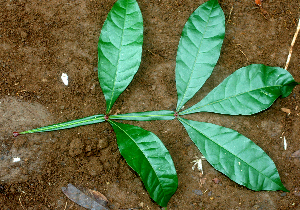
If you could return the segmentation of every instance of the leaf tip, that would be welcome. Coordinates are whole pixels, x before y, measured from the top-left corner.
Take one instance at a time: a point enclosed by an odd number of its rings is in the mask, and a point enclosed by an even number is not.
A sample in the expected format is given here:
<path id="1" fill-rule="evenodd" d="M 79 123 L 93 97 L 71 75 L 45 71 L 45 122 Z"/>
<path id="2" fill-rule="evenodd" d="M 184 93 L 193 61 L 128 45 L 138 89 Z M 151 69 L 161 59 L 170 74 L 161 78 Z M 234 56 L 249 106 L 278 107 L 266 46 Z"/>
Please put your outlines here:
<path id="1" fill-rule="evenodd" d="M 284 192 L 290 192 L 288 189 L 283 186 L 283 183 L 282 186 L 280 190 L 282 190 Z"/>
<path id="2" fill-rule="evenodd" d="M 296 86 L 300 84 L 300 83 L 294 82 L 296 81 L 292 81 L 284 85 L 283 86 L 281 89 L 281 96 L 284 98 L 290 95 L 293 90 L 295 87 Z"/>

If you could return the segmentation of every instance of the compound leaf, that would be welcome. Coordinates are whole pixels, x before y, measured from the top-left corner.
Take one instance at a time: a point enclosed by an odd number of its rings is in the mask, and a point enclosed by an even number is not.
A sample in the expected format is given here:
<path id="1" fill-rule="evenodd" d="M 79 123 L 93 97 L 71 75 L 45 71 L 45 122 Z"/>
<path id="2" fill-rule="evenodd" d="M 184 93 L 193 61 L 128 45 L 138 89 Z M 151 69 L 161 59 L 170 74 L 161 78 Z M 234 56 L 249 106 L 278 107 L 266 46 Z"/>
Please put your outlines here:
<path id="1" fill-rule="evenodd" d="M 275 191 L 277 190 L 288 191 L 283 185 L 280 179 L 278 172 L 274 163 L 268 155 L 264 151 L 248 138 L 231 129 L 208 123 L 200 122 L 179 118 L 180 122 L 184 125 L 190 137 L 207 160 L 213 167 L 224 174 L 237 183 L 255 191 L 266 190 Z"/>
<path id="2" fill-rule="evenodd" d="M 181 108 L 202 86 L 211 74 L 218 60 L 225 33 L 225 19 L 224 14 L 217 0 L 211 0 L 199 6 L 189 18 L 184 27 L 181 38 L 179 43 L 176 61 L 176 85 L 178 96 L 177 113 Z"/>
<path id="3" fill-rule="evenodd" d="M 106 113 L 108 113 L 116 100 L 119 96 L 126 88 L 132 80 L 139 67 L 141 61 L 143 38 L 143 24 L 142 15 L 136 0 L 118 0 L 110 11 L 101 31 L 101 33 L 98 44 L 98 76 L 100 84 L 106 100 Z"/>
<path id="4" fill-rule="evenodd" d="M 129 166 L 138 173 L 151 197 L 151 198 L 161 206 L 167 206 L 168 201 L 175 192 L 178 185 L 178 180 L 174 164 L 168 151 L 158 137 L 154 134 L 139 127 L 131 125 L 118 123 L 110 120 L 109 121 L 116 133 L 118 145 L 120 152 L 127 162 Z"/>
<path id="5" fill-rule="evenodd" d="M 141 112 L 122 114 L 116 115 L 112 115 L 109 117 L 110 119 L 127 120 L 143 121 L 158 120 L 172 120 L 176 117 L 174 116 L 175 112 L 173 111 L 165 110 L 161 110 L 159 111 L 153 111 Z"/>
<path id="6" fill-rule="evenodd" d="M 195 105 L 179 114 L 182 115 L 200 112 L 210 112 L 234 115 L 249 115 L 257 113 L 270 107 L 275 100 L 280 96 L 285 97 L 289 95 L 297 84 L 289 72 L 279 67 L 271 67 L 260 64 L 254 64 L 241 68 L 229 76 L 218 86 L 209 93 L 205 98 Z"/>

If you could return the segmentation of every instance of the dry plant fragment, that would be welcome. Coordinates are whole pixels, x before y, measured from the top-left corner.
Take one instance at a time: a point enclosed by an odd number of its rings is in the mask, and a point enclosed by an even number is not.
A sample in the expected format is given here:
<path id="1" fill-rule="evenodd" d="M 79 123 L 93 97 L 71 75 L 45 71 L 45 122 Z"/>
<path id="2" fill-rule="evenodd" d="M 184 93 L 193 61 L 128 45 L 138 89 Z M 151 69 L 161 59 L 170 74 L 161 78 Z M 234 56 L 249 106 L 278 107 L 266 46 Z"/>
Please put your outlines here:
<path id="1" fill-rule="evenodd" d="M 300 28 L 300 18 L 298 21 L 298 25 L 292 41 L 291 46 L 289 52 L 289 53 L 285 67 L 285 70 L 287 70 L 290 60 L 293 48 L 294 45 L 298 35 Z"/>
<path id="2" fill-rule="evenodd" d="M 94 190 L 86 189 L 81 187 L 80 190 L 73 185 L 68 183 L 67 187 L 62 187 L 62 190 L 65 195 L 71 200 L 77 204 L 85 208 L 93 210 L 108 210 L 108 201 L 106 197 L 99 192 L 98 192 Z"/>
<path id="3" fill-rule="evenodd" d="M 282 111 L 288 114 L 291 114 L 291 110 L 287 108 L 281 108 Z"/>
<path id="4" fill-rule="evenodd" d="M 300 150 L 298 150 L 294 152 L 291 156 L 292 157 L 296 158 L 300 158 Z"/>
<path id="5" fill-rule="evenodd" d="M 205 157 L 203 156 L 200 157 L 202 158 L 198 158 L 197 156 L 194 158 L 197 158 L 190 163 L 194 163 L 193 167 L 192 165 L 192 170 L 196 169 L 194 168 L 197 167 L 198 171 L 200 171 L 201 174 L 203 174 L 203 171 L 202 160 L 205 160 Z"/>
<path id="6" fill-rule="evenodd" d="M 233 5 L 230 10 L 230 12 L 228 18 L 227 23 L 230 22 L 231 15 L 233 10 Z"/>
<path id="7" fill-rule="evenodd" d="M 287 150 L 287 143 L 285 135 L 283 140 L 284 146 L 284 150 Z"/>

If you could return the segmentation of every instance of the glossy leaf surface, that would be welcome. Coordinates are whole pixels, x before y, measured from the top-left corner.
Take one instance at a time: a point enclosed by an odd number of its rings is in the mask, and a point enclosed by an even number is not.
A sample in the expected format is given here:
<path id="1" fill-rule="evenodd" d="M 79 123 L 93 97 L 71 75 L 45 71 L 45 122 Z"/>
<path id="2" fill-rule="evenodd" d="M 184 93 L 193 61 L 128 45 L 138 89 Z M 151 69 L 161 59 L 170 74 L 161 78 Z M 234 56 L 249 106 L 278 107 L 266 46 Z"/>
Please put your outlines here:
<path id="1" fill-rule="evenodd" d="M 158 120 L 172 120 L 176 117 L 174 116 L 175 112 L 173 111 L 165 110 L 161 110 L 159 111 L 150 111 L 144 112 L 130 113 L 126 114 L 112 115 L 109 117 L 110 119 L 129 120 L 143 121 Z"/>
<path id="2" fill-rule="evenodd" d="M 205 98 L 195 105 L 180 113 L 181 115 L 199 112 L 210 112 L 234 115 L 249 115 L 257 113 L 270 107 L 275 100 L 280 96 L 286 97 L 290 94 L 297 83 L 294 80 L 291 74 L 286 70 L 279 67 L 271 67 L 260 64 L 252 64 L 238 70 L 229 76 L 218 86 L 209 93 Z"/>
<path id="3" fill-rule="evenodd" d="M 277 190 L 288 191 L 283 185 L 280 179 L 278 172 L 274 163 L 268 155 L 264 151 L 248 138 L 231 129 L 208 123 L 200 122 L 179 118 L 180 122 L 184 125 L 190 137 L 207 160 L 214 168 L 223 173 L 238 184 L 243 185 L 250 189 L 257 191 L 264 190 L 276 191 Z"/>
<path id="4" fill-rule="evenodd" d="M 174 164 L 168 151 L 158 137 L 154 134 L 139 127 L 131 125 L 118 123 L 110 120 L 109 121 L 116 133 L 118 145 L 120 152 L 127 162 L 130 167 L 138 173 L 151 197 L 151 198 L 161 206 L 167 206 L 168 201 L 175 192 L 178 185 L 178 180 Z"/>
<path id="5" fill-rule="evenodd" d="M 211 0 L 198 7 L 190 17 L 184 27 L 181 38 L 179 43 L 176 61 L 176 86 L 178 95 L 177 110 L 178 112 L 184 104 L 199 90 L 211 74 L 218 60 L 225 33 L 225 19 L 224 14 L 217 0 Z"/>
<path id="6" fill-rule="evenodd" d="M 100 85 L 105 96 L 107 109 L 106 108 L 106 113 L 108 113 L 116 100 L 119 96 L 126 88 L 132 80 L 139 67 L 141 60 L 143 37 L 143 24 L 142 15 L 136 0 L 118 0 L 109 13 L 101 31 L 101 33 L 98 44 L 98 74 Z"/>
<path id="7" fill-rule="evenodd" d="M 106 121 L 105 120 L 104 115 L 93 115 L 95 116 L 90 116 L 88 117 L 70 121 L 56 124 L 51 125 L 38 128 L 26 131 L 20 132 L 20 134 L 33 133 L 42 132 L 59 130 L 71 128 L 80 126 L 98 123 Z"/>

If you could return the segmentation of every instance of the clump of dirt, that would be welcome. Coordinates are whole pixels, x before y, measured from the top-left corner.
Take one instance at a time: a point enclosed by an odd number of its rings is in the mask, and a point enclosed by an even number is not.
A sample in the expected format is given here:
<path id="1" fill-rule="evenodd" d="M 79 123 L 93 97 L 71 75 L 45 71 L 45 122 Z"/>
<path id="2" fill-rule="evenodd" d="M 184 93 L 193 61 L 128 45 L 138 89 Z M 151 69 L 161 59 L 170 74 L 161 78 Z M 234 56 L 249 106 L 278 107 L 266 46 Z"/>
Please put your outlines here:
<path id="1" fill-rule="evenodd" d="M 2 146 L 0 152 L 0 209 L 83 209 L 65 197 L 60 189 L 69 183 L 91 189 L 95 189 L 107 196 L 111 209 L 161 209 L 150 198 L 137 174 L 131 170 L 118 151 L 115 135 L 107 122 L 66 130 L 47 133 L 22 135 L 13 139 L 12 132 L 25 130 L 93 115 L 105 113 L 105 102 L 97 77 L 97 43 L 101 28 L 115 0 L 99 1 L 43 1 L 33 0 L 29 2 L 24 0 L 12 1 L 0 1 L 0 138 Z M 267 111 L 251 116 L 226 116 L 208 113 L 194 114 L 187 117 L 194 120 L 210 122 L 236 130 L 251 139 L 263 149 L 275 162 L 283 183 L 291 192 L 254 192 L 236 184 L 214 169 L 204 159 L 203 164 L 204 174 L 192 169 L 193 161 L 201 156 L 178 121 L 138 122 L 128 122 L 153 132 L 161 139 L 171 154 L 178 174 L 179 182 L 178 190 L 169 202 L 168 209 L 282 209 L 299 208 L 300 196 L 299 168 L 300 162 L 299 158 L 290 156 L 300 148 L 299 141 L 300 90 L 297 86 L 289 97 L 278 99 Z M 292 38 L 296 29 L 299 13 L 299 1 L 269 0 L 263 1 L 263 11 L 253 1 L 239 0 L 235 1 L 219 0 L 226 17 L 226 34 L 219 61 L 212 75 L 200 91 L 186 104 L 186 108 L 196 103 L 230 74 L 241 67 L 254 63 L 284 67 Z M 189 15 L 204 1 L 180 0 L 148 1 L 138 0 L 144 18 L 144 40 L 142 62 L 140 68 L 133 81 L 116 102 L 111 113 L 121 113 L 160 110 L 175 110 L 177 97 L 175 79 L 176 52 L 182 29 Z M 298 40 L 295 45 L 288 71 L 300 82 Z M 66 73 L 70 81 L 67 86 L 61 80 L 62 73 Z M 287 149 L 282 145 L 285 137 L 287 142 Z M 290 113 L 283 112 L 282 108 L 290 109 Z M 21 158 L 15 163 L 14 158 Z"/>

